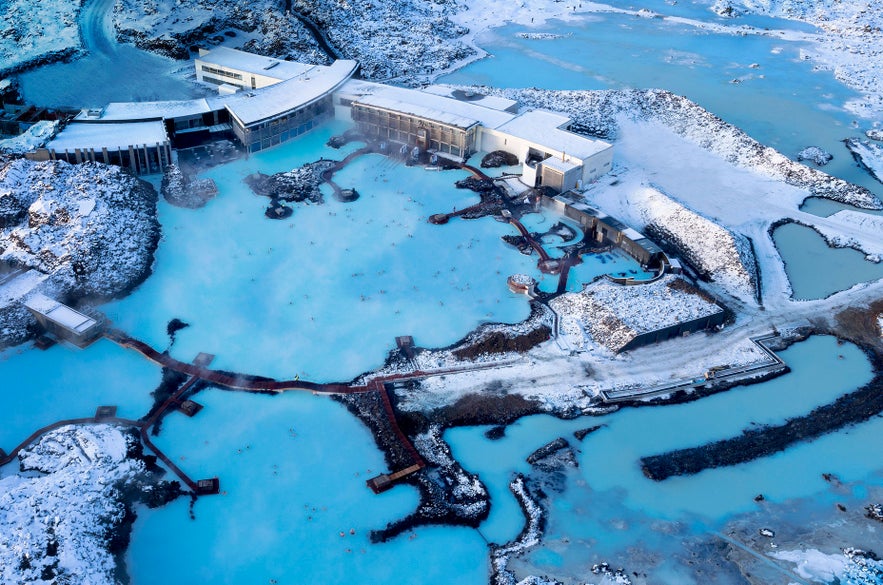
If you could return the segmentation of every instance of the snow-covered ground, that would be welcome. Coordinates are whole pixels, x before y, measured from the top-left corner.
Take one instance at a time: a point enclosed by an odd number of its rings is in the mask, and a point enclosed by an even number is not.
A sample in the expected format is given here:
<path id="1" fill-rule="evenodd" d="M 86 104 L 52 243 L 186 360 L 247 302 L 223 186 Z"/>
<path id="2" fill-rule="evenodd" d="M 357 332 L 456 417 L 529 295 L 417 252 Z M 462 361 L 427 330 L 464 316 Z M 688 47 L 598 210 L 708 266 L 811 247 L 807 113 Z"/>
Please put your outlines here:
<path id="1" fill-rule="evenodd" d="M 669 275 L 649 284 L 631 286 L 618 285 L 605 279 L 596 281 L 578 293 L 567 293 L 552 300 L 549 304 L 559 317 L 559 326 L 572 347 L 582 349 L 586 347 L 585 335 L 589 335 L 595 343 L 616 352 L 621 350 L 638 336 L 693 320 L 710 316 L 722 312 L 721 308 L 682 279 Z"/>
<path id="2" fill-rule="evenodd" d="M 25 132 L 17 136 L 8 139 L 0 140 L 0 153 L 21 154 L 32 151 L 45 145 L 56 133 L 58 129 L 58 121 L 43 120 L 33 125 Z"/>
<path id="3" fill-rule="evenodd" d="M 75 53 L 81 47 L 77 20 L 82 4 L 81 0 L 13 0 L 0 4 L 0 30 L 4 31 L 0 39 L 0 73 L 14 71 L 30 65 L 51 60 L 53 56 L 58 57 Z"/>
<path id="4" fill-rule="evenodd" d="M 853 155 L 858 163 L 868 170 L 871 175 L 875 177 L 878 181 L 883 182 L 883 146 L 877 141 L 867 141 L 851 139 L 845 141 L 847 147 Z"/>
<path id="5" fill-rule="evenodd" d="M 211 0 L 121 0 L 114 5 L 113 23 L 119 40 L 133 43 L 138 47 L 181 59 L 189 58 L 191 46 L 210 46 L 225 44 L 276 57 L 315 63 L 325 63 L 327 58 L 312 35 L 297 18 L 286 12 L 282 3 L 272 0 L 260 0 L 248 3 Z"/>
<path id="6" fill-rule="evenodd" d="M 137 486 L 147 478 L 143 461 L 127 457 L 131 443 L 136 438 L 111 425 L 62 427 L 45 435 L 35 444 L 19 453 L 21 472 L 17 473 L 9 466 L 3 468 L 0 478 L 0 580 L 4 583 L 79 583 L 96 585 L 116 583 L 116 561 L 108 549 L 115 532 L 126 517 L 126 507 L 121 490 Z"/>
<path id="7" fill-rule="evenodd" d="M 35 162 L 19 159 L 5 162 L 0 169 L 0 253 L 0 262 L 18 269 L 33 269 L 50 277 L 41 285 L 46 293 L 60 299 L 89 297 L 107 298 L 126 293 L 149 274 L 159 236 L 159 226 L 156 216 L 157 195 L 150 186 L 118 167 L 94 163 L 74 165 L 59 161 Z M 10 313 L 0 311 L 0 346 L 22 341 L 23 332 L 30 321 L 19 322 L 22 312 L 16 309 Z"/>
<path id="8" fill-rule="evenodd" d="M 847 549 L 841 554 L 826 554 L 816 549 L 809 548 L 801 550 L 790 550 L 771 552 L 770 556 L 794 564 L 794 572 L 802 578 L 818 583 L 830 583 L 834 582 L 852 585 L 871 585 L 883 582 L 883 562 L 854 549 Z"/>

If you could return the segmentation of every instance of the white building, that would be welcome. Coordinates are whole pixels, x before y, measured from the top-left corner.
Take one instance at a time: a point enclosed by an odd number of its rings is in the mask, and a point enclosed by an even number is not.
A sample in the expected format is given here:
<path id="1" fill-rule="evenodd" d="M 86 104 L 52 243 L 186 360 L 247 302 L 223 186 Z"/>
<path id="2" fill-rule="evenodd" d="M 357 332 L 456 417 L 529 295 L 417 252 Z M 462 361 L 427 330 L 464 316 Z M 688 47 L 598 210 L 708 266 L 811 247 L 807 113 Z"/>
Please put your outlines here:
<path id="1" fill-rule="evenodd" d="M 49 332 L 61 339 L 69 341 L 80 347 L 84 347 L 92 342 L 101 334 L 102 326 L 98 321 L 79 312 L 70 307 L 41 294 L 37 293 L 28 298 L 24 304 L 31 312 L 40 324 Z"/>
<path id="2" fill-rule="evenodd" d="M 463 92 L 433 85 L 425 90 L 408 89 L 352 80 L 335 92 L 335 112 L 338 117 L 355 121 L 360 130 L 370 137 L 464 158 L 474 153 L 501 150 L 514 154 L 522 165 L 522 182 L 529 187 L 548 186 L 560 192 L 578 188 L 609 172 L 612 166 L 613 149 L 611 144 L 570 132 L 571 119 L 561 114 L 540 110 L 517 113 L 517 103 L 508 99 Z"/>
<path id="3" fill-rule="evenodd" d="M 316 66 L 272 58 L 224 47 L 219 47 L 212 50 L 199 49 L 200 56 L 195 60 L 196 77 L 198 81 L 220 86 L 228 85 L 241 89 L 258 89 L 300 76 Z"/>
<path id="4" fill-rule="evenodd" d="M 159 173 L 172 162 L 171 144 L 164 124 L 161 120 L 130 122 L 107 122 L 75 120 L 70 123 L 53 139 L 46 146 L 28 155 L 31 160 L 64 160 L 70 163 L 80 163 L 90 161 L 116 165 L 129 169 L 136 174 Z"/>
<path id="5" fill-rule="evenodd" d="M 609 143 L 569 132 L 571 120 L 562 114 L 539 110 L 519 113 L 517 101 L 439 86 L 416 90 L 351 79 L 359 66 L 355 61 L 339 60 L 328 66 L 289 62 L 227 48 L 201 51 L 195 65 L 197 79 L 223 89 L 217 96 L 192 100 L 110 104 L 105 109 L 84 112 L 43 150 L 28 155 L 39 160 L 62 158 L 71 162 L 92 160 L 125 166 L 140 174 L 161 171 L 172 159 L 170 140 L 178 147 L 186 147 L 223 137 L 235 136 L 250 153 L 278 145 L 308 131 L 331 116 L 355 122 L 361 132 L 374 139 L 464 159 L 477 152 L 505 151 L 516 155 L 522 166 L 521 181 L 529 187 L 546 186 L 562 192 L 588 184 L 611 170 L 613 150 Z"/>

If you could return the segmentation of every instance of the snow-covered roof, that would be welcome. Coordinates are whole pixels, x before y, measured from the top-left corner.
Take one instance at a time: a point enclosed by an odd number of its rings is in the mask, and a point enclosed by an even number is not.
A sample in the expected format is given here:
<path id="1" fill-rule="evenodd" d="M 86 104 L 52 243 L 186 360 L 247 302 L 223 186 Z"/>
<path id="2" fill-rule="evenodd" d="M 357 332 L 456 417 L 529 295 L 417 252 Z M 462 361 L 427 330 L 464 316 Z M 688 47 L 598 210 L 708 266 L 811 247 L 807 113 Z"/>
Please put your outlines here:
<path id="1" fill-rule="evenodd" d="M 519 115 L 496 128 L 498 131 L 541 145 L 547 150 L 551 150 L 584 160 L 612 147 L 609 143 L 581 136 L 569 131 L 560 128 L 570 122 L 569 118 L 564 115 L 542 110 L 533 110 Z"/>
<path id="2" fill-rule="evenodd" d="M 281 81 L 297 77 L 315 66 L 313 65 L 283 60 L 225 47 L 218 47 L 199 56 L 196 61 L 217 65 L 222 67 L 279 79 Z"/>
<path id="3" fill-rule="evenodd" d="M 459 99 L 488 108 L 503 111 L 514 111 L 518 105 L 517 101 L 499 96 L 494 96 L 477 93 L 465 92 L 449 86 L 441 85 L 429 85 L 420 91 L 454 99 Z"/>
<path id="4" fill-rule="evenodd" d="M 295 110 L 332 92 L 348 79 L 355 71 L 358 65 L 356 61 L 348 60 L 338 60 L 329 66 L 310 66 L 299 76 L 263 88 L 238 93 L 234 95 L 211 98 L 208 103 L 214 110 L 224 106 L 245 126 Z"/>
<path id="5" fill-rule="evenodd" d="M 463 128 L 467 128 L 477 122 L 486 127 L 495 128 L 515 118 L 513 114 L 485 107 L 476 102 L 460 101 L 452 98 L 412 89 L 389 86 L 379 86 L 375 93 L 357 99 L 359 103 L 390 109 Z"/>
<path id="6" fill-rule="evenodd" d="M 51 321 L 76 333 L 82 333 L 86 331 L 97 324 L 97 321 L 67 306 L 44 295 L 37 293 L 28 298 L 25 302 L 25 306 L 34 311 L 41 314 Z"/>
<path id="7" fill-rule="evenodd" d="M 480 123 L 477 119 L 458 115 L 450 112 L 429 107 L 423 105 L 410 103 L 375 95 L 369 95 L 359 100 L 359 104 L 380 108 L 414 116 L 452 126 L 465 129 Z"/>
<path id="8" fill-rule="evenodd" d="M 203 98 L 188 100 L 177 100 L 146 102 L 112 102 L 105 107 L 99 119 L 103 120 L 126 121 L 164 118 L 165 119 L 196 115 L 212 111 L 207 101 Z M 81 118 L 82 113 L 76 117 Z"/>
<path id="9" fill-rule="evenodd" d="M 47 145 L 48 149 L 62 152 L 66 150 L 71 151 L 75 149 L 92 149 L 99 150 L 104 147 L 111 149 L 126 149 L 130 146 L 151 145 L 168 141 L 168 137 L 162 121 L 107 123 L 75 122 L 71 123 Z"/>
<path id="10" fill-rule="evenodd" d="M 622 231 L 623 234 L 631 240 L 635 242 L 642 239 L 646 238 L 636 230 L 629 227 Z"/>
<path id="11" fill-rule="evenodd" d="M 564 174 L 572 169 L 579 168 L 580 165 L 570 162 L 561 159 L 553 156 L 542 161 L 543 167 L 552 169 Z"/>

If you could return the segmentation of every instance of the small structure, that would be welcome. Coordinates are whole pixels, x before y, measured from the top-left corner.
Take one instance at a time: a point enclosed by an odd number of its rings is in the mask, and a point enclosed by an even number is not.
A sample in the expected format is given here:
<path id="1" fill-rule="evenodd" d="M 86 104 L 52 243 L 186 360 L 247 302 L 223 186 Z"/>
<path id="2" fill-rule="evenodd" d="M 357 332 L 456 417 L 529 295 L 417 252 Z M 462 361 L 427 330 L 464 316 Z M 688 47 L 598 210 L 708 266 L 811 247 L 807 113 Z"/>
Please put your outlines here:
<path id="1" fill-rule="evenodd" d="M 203 405 L 200 404 L 192 400 L 185 400 L 178 406 L 178 410 L 184 414 L 189 417 L 193 417 L 200 411 L 203 409 Z"/>
<path id="2" fill-rule="evenodd" d="M 415 356 L 414 351 L 414 341 L 412 336 L 397 336 L 396 339 L 397 346 L 408 359 L 414 359 Z"/>
<path id="3" fill-rule="evenodd" d="M 200 352 L 194 359 L 192 363 L 197 366 L 202 367 L 208 367 L 213 361 L 216 355 L 203 352 Z"/>
<path id="4" fill-rule="evenodd" d="M 636 230 L 626 225 L 617 219 L 607 215 L 581 201 L 579 195 L 569 193 L 556 195 L 552 197 L 542 195 L 542 204 L 577 222 L 587 235 L 599 245 L 613 245 L 623 250 L 642 265 L 646 267 L 665 264 L 669 264 L 668 258 L 658 245 Z"/>
<path id="5" fill-rule="evenodd" d="M 39 293 L 29 297 L 24 303 L 40 324 L 45 330 L 60 339 L 68 341 L 81 348 L 86 347 L 98 338 L 102 331 L 102 325 L 98 321 L 79 312 L 70 307 Z"/>
<path id="6" fill-rule="evenodd" d="M 160 172 L 172 162 L 171 144 L 164 123 L 160 120 L 133 122 L 99 122 L 82 120 L 71 121 L 45 148 L 40 148 L 26 155 L 27 159 L 40 161 L 51 160 L 64 160 L 72 164 L 90 161 L 120 166 L 140 175 Z"/>
<path id="7" fill-rule="evenodd" d="M 509 288 L 513 293 L 520 294 L 524 294 L 530 296 L 534 290 L 537 282 L 534 278 L 524 274 L 513 274 L 508 277 L 507 281 Z"/>
<path id="8" fill-rule="evenodd" d="M 196 491 L 197 495 L 217 495 L 220 491 L 219 478 L 215 477 L 213 478 L 201 479 L 197 481 L 197 487 Z"/>
<path id="9" fill-rule="evenodd" d="M 226 47 L 218 47 L 210 50 L 200 49 L 199 56 L 194 61 L 197 81 L 217 85 L 221 90 L 225 85 L 234 87 L 232 94 L 237 90 L 263 88 L 301 75 L 313 68 L 313 65 L 277 59 Z"/>
<path id="10" fill-rule="evenodd" d="M 116 417 L 117 411 L 117 406 L 105 405 L 103 406 L 99 406 L 96 410 L 95 418 L 96 420 L 112 418 Z"/>
<path id="11" fill-rule="evenodd" d="M 381 474 L 366 481 L 366 485 L 376 494 L 384 492 L 392 488 L 398 481 L 418 471 L 423 468 L 423 464 L 416 464 L 391 474 Z"/>

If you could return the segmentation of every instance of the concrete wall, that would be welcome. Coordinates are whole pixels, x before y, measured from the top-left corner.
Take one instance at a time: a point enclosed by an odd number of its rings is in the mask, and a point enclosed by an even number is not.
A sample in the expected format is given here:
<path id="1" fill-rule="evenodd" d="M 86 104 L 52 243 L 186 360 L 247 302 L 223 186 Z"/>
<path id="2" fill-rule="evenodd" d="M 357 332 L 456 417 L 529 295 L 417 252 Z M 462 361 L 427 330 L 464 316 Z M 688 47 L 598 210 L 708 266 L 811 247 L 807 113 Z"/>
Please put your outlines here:
<path id="1" fill-rule="evenodd" d="M 581 165 L 580 174 L 574 178 L 570 178 L 560 181 L 552 180 L 556 184 L 561 184 L 560 188 L 547 182 L 544 176 L 543 184 L 564 191 L 576 188 L 577 178 L 584 184 L 591 183 L 607 173 L 612 169 L 613 155 L 613 145 L 585 159 L 579 159 L 555 149 L 554 145 L 536 143 L 494 129 L 482 128 L 479 134 L 477 149 L 484 152 L 491 152 L 497 150 L 502 150 L 513 154 L 518 157 L 519 162 L 524 163 L 528 156 L 531 149 L 542 152 L 559 159 L 563 156 L 566 161 L 576 165 Z M 536 186 L 534 182 L 522 176 L 522 182 L 531 187 Z"/>
<path id="2" fill-rule="evenodd" d="M 710 316 L 697 319 L 646 333 L 637 336 L 628 343 L 622 347 L 620 351 L 625 351 L 660 342 L 689 333 L 693 333 L 721 325 L 725 322 L 725 315 L 724 310 L 720 312 Z"/>

